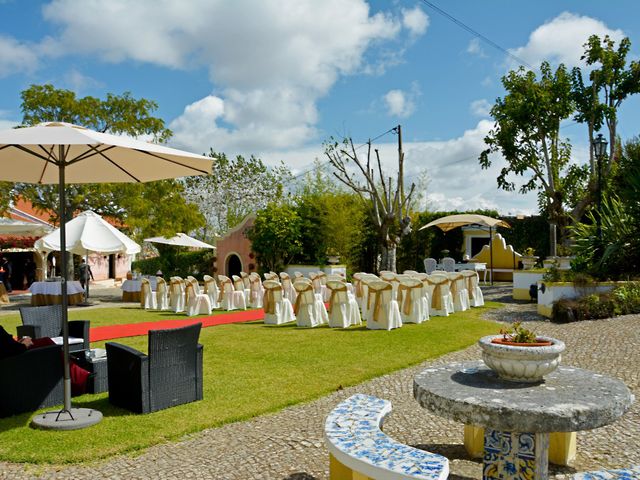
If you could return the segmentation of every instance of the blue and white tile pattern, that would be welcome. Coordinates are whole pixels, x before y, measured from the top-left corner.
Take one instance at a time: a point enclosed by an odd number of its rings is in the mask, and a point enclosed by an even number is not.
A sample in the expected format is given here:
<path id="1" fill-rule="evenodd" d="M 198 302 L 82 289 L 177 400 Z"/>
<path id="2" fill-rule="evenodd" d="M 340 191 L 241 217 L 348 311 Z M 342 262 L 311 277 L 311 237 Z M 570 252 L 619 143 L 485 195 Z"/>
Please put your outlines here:
<path id="1" fill-rule="evenodd" d="M 423 451 L 397 442 L 382 432 L 380 428 L 385 416 L 391 411 L 391 402 L 373 396 L 357 394 L 339 404 L 327 417 L 325 425 L 325 439 L 331 452 L 345 454 L 338 457 L 345 465 L 353 470 L 364 473 L 360 467 L 364 464 L 369 471 L 371 467 L 381 470 L 375 478 L 386 479 L 407 479 L 411 478 L 433 480 L 446 479 L 449 471 L 447 459 L 443 456 Z M 348 464 L 344 461 L 345 455 L 354 460 L 352 464 Z"/>
<path id="2" fill-rule="evenodd" d="M 579 473 L 573 476 L 573 480 L 636 480 L 640 479 L 640 466 L 634 466 L 627 469 L 620 469 L 601 471 Z"/>

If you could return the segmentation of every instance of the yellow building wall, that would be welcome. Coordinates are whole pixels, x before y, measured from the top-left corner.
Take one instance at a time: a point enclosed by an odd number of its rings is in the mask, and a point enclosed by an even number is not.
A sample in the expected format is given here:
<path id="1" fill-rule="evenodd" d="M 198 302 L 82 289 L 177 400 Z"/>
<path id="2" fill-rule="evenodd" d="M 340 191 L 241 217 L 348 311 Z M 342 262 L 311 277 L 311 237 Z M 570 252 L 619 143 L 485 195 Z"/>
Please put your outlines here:
<path id="1" fill-rule="evenodd" d="M 485 245 L 479 253 L 469 260 L 473 262 L 486 263 L 488 271 L 494 268 L 493 280 L 499 280 L 508 281 L 512 280 L 512 271 L 517 268 L 522 255 L 514 251 L 512 245 L 507 245 L 505 240 L 499 233 L 495 233 L 491 240 L 493 248 L 493 267 L 491 264 L 491 253 L 489 245 Z M 508 270 L 506 271 L 495 271 L 495 269 L 500 270 Z"/>

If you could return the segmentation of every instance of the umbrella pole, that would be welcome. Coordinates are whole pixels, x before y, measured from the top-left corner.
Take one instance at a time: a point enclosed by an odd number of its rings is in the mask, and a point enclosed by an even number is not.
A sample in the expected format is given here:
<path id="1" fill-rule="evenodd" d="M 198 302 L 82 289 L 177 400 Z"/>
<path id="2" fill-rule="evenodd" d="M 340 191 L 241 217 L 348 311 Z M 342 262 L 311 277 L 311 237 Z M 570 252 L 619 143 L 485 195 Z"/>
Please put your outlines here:
<path id="1" fill-rule="evenodd" d="M 493 245 L 492 236 L 492 228 L 490 225 L 489 229 L 490 237 L 489 239 L 490 243 L 490 264 L 491 262 L 490 269 L 490 283 L 492 287 L 493 285 L 493 248 L 492 243 Z"/>
<path id="2" fill-rule="evenodd" d="M 66 239 L 66 202 L 65 181 L 64 146 L 59 145 L 59 197 L 60 207 L 59 211 L 60 223 L 61 271 L 62 320 L 63 328 L 63 354 L 64 376 L 64 404 L 63 411 L 71 412 L 71 385 L 69 359 L 68 304 L 67 281 L 68 267 L 67 262 Z"/>

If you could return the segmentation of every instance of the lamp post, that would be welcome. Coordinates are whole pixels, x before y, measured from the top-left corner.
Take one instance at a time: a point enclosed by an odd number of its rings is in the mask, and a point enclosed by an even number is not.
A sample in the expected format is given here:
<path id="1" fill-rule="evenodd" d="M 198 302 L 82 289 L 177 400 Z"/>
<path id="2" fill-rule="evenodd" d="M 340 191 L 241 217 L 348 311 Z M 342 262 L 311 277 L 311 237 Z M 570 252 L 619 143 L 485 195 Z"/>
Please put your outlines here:
<path id="1" fill-rule="evenodd" d="M 597 207 L 598 211 L 597 218 L 597 235 L 600 247 L 602 243 L 602 223 L 601 218 L 602 196 L 602 160 L 606 153 L 608 143 L 600 132 L 597 137 L 593 141 L 593 147 L 597 162 L 597 191 L 598 195 L 597 200 Z"/>

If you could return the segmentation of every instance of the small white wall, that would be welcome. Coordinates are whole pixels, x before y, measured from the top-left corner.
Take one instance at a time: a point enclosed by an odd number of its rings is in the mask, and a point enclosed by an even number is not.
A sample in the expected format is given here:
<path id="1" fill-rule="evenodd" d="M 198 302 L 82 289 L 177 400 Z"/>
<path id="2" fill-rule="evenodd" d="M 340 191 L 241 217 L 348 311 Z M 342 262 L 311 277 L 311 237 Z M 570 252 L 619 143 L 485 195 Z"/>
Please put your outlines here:
<path id="1" fill-rule="evenodd" d="M 589 287 L 576 287 L 572 282 L 553 283 L 551 284 L 539 281 L 538 286 L 539 289 L 537 310 L 538 314 L 545 316 L 550 318 L 554 302 L 564 298 L 568 299 L 572 299 L 595 293 L 604 293 L 613 289 L 617 284 L 613 282 L 600 283 Z M 541 283 L 545 283 L 545 292 L 543 293 L 540 289 Z"/>
<path id="2" fill-rule="evenodd" d="M 542 280 L 544 273 L 540 272 L 520 271 L 514 271 L 513 276 L 513 298 L 517 300 L 530 300 L 529 291 L 531 285 L 536 285 Z"/>

